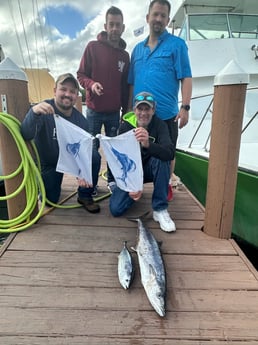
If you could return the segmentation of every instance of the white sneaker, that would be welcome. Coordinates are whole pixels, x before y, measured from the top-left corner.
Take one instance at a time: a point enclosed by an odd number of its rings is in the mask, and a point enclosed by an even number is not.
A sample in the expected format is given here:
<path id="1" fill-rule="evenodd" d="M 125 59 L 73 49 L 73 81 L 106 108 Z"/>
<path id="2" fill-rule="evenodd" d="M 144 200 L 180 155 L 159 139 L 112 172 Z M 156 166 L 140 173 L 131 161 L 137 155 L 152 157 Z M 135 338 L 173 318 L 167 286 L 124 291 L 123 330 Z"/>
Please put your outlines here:
<path id="1" fill-rule="evenodd" d="M 165 210 L 159 211 L 153 211 L 153 217 L 154 221 L 159 222 L 160 226 L 161 229 L 166 232 L 174 232 L 176 231 L 176 227 L 167 210 L 166 208 Z"/>

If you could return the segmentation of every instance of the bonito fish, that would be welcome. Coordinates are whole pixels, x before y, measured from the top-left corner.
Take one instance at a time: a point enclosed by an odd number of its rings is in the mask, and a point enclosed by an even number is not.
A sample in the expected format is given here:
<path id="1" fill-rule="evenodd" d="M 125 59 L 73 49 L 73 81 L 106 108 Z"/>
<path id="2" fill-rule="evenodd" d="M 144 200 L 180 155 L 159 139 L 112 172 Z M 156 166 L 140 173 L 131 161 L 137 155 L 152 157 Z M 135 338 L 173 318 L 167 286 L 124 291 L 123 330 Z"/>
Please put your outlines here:
<path id="1" fill-rule="evenodd" d="M 138 241 L 135 251 L 137 252 L 140 269 L 141 277 L 141 281 L 147 295 L 149 301 L 155 310 L 161 317 L 165 317 L 165 306 L 166 284 L 165 270 L 159 247 L 159 246 L 151 231 L 146 228 L 145 227 L 140 219 L 135 219 L 138 223 L 139 234 Z"/>
<path id="2" fill-rule="evenodd" d="M 132 257 L 126 246 L 126 242 L 125 240 L 123 248 L 120 253 L 118 257 L 118 273 L 119 281 L 122 286 L 125 290 L 129 288 L 133 278 L 134 274 L 134 269 Z"/>

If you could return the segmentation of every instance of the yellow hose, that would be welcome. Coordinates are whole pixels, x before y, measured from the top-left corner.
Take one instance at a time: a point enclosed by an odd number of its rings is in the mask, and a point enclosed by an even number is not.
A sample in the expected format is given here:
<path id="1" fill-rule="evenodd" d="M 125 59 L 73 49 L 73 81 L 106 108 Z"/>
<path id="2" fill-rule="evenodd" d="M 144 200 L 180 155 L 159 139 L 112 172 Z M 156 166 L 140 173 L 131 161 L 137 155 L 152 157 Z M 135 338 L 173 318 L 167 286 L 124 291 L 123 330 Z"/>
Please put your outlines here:
<path id="1" fill-rule="evenodd" d="M 21 162 L 18 168 L 13 172 L 8 175 L 0 176 L 0 179 L 7 180 L 16 177 L 19 173 L 23 172 L 23 179 L 19 187 L 12 193 L 4 197 L 0 197 L 0 201 L 8 200 L 18 195 L 21 191 L 25 189 L 27 204 L 21 214 L 15 218 L 8 220 L 0 220 L 0 233 L 10 233 L 25 230 L 38 221 L 43 214 L 46 203 L 54 207 L 65 208 L 83 207 L 79 204 L 71 205 L 67 205 L 55 204 L 47 200 L 43 181 L 41 176 L 39 159 L 37 150 L 33 141 L 31 144 L 33 150 L 38 164 L 36 165 L 26 144 L 20 132 L 20 122 L 12 115 L 0 112 L 0 121 L 9 131 L 14 139 L 21 158 Z M 42 199 L 37 215 L 34 212 L 38 202 L 38 194 L 41 193 Z M 111 195 L 108 193 L 93 199 L 97 202 Z M 105 175 L 101 174 L 104 179 Z M 71 196 L 75 195 L 74 191 Z"/>

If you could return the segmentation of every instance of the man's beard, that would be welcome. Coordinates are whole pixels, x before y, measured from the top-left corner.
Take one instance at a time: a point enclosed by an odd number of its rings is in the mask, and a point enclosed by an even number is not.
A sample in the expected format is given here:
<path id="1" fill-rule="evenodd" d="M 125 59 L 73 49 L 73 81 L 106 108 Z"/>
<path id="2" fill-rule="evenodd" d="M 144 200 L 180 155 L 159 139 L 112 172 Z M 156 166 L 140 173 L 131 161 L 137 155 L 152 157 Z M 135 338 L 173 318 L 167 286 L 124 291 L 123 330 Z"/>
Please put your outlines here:
<path id="1" fill-rule="evenodd" d="M 71 103 L 68 105 L 63 104 L 65 103 L 59 102 L 57 103 L 60 108 L 64 110 L 68 110 L 72 108 L 72 104 Z M 70 98 L 66 97 L 64 98 L 62 98 L 61 101 L 66 100 L 64 99 L 68 99 L 72 102 Z"/>

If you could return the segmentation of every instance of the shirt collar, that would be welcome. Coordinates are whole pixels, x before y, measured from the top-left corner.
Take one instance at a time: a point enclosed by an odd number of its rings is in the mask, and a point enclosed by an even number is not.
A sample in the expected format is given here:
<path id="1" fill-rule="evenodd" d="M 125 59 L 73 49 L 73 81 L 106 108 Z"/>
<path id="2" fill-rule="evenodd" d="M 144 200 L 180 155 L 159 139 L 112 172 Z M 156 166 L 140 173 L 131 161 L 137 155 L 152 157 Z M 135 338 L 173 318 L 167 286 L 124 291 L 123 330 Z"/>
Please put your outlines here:
<path id="1" fill-rule="evenodd" d="M 165 40 L 165 39 L 169 34 L 167 30 L 168 29 L 165 29 L 162 34 L 158 37 L 158 42 L 162 42 L 161 41 Z M 148 42 L 149 36 L 147 36 L 144 41 L 144 45 L 146 46 Z"/>

